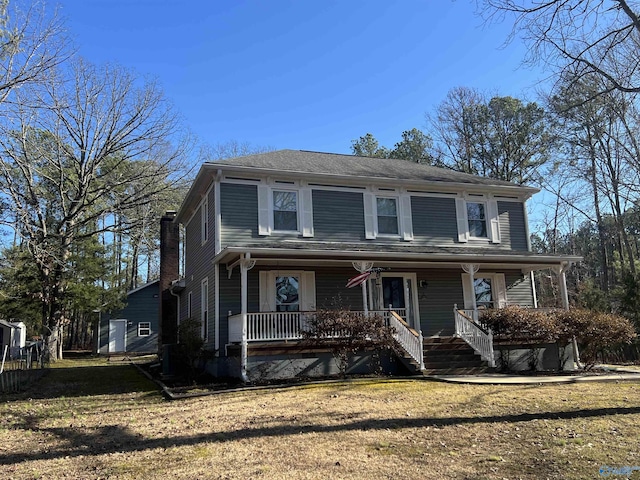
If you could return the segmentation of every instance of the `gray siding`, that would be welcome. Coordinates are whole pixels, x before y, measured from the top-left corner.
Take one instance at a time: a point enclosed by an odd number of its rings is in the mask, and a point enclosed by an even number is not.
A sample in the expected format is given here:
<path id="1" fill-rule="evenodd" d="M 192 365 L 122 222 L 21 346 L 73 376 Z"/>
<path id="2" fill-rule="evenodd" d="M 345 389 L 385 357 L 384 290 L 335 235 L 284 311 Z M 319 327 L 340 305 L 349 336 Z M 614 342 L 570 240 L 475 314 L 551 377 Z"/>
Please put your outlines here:
<path id="1" fill-rule="evenodd" d="M 519 251 L 527 251 L 527 244 L 525 220 L 525 216 L 524 212 L 525 204 L 518 202 L 505 202 L 501 201 L 497 202 L 498 206 L 499 221 L 501 238 L 501 247 Z"/>
<path id="2" fill-rule="evenodd" d="M 448 336 L 454 334 L 454 322 L 453 309 L 455 304 L 462 307 L 464 302 L 461 270 L 440 270 L 426 269 L 417 271 L 418 287 L 418 297 L 422 332 L 425 337 L 434 336 Z M 426 286 L 420 287 L 420 280 L 427 281 Z"/>
<path id="3" fill-rule="evenodd" d="M 202 313 L 201 286 L 203 279 L 208 278 L 208 323 L 207 328 L 208 344 L 213 344 L 215 337 L 215 314 L 214 309 L 215 287 L 214 267 L 211 261 L 215 255 L 215 200 L 214 187 L 208 194 L 208 240 L 202 244 L 202 235 L 201 206 L 197 209 L 192 218 L 185 228 L 185 289 L 180 296 L 180 320 L 186 319 L 188 311 L 188 294 L 192 291 L 192 318 L 200 321 Z"/>
<path id="4" fill-rule="evenodd" d="M 222 248 L 228 245 L 239 244 L 254 241 L 261 238 L 258 234 L 258 210 L 257 185 L 245 185 L 221 183 L 220 210 L 221 208 L 221 244 Z"/>
<path id="5" fill-rule="evenodd" d="M 221 244 L 223 248 L 228 245 L 240 245 L 244 243 L 267 242 L 283 239 L 294 239 L 311 242 L 326 241 L 351 243 L 356 242 L 372 243 L 365 238 L 364 213 L 362 193 L 316 189 L 312 191 L 313 207 L 314 237 L 303 238 L 299 235 L 283 234 L 273 234 L 267 237 L 258 235 L 258 208 L 257 185 L 221 183 Z M 438 197 L 412 196 L 411 203 L 414 238 L 413 242 L 406 242 L 400 239 L 378 238 L 373 243 L 399 243 L 416 245 L 442 245 L 478 247 L 483 246 L 508 250 L 527 251 L 527 245 L 524 208 L 524 204 L 519 202 L 498 202 L 499 223 L 501 235 L 501 244 L 491 244 L 488 239 L 471 239 L 466 243 L 459 243 L 457 227 L 455 199 Z"/>
<path id="6" fill-rule="evenodd" d="M 512 271 L 510 272 L 505 272 L 505 277 L 507 292 L 507 300 L 509 304 L 515 304 L 529 307 L 533 307 L 533 292 L 529 274 L 522 274 L 518 271 Z"/>
<path id="7" fill-rule="evenodd" d="M 455 202 L 454 198 L 423 197 L 416 197 L 411 197 L 413 229 L 414 231 L 414 243 L 420 243 L 432 245 L 454 245 L 457 241 L 458 235 Z"/>
<path id="8" fill-rule="evenodd" d="M 363 196 L 358 192 L 350 192 L 319 190 L 313 190 L 313 205 L 314 241 L 327 241 L 350 242 L 365 240 Z"/>

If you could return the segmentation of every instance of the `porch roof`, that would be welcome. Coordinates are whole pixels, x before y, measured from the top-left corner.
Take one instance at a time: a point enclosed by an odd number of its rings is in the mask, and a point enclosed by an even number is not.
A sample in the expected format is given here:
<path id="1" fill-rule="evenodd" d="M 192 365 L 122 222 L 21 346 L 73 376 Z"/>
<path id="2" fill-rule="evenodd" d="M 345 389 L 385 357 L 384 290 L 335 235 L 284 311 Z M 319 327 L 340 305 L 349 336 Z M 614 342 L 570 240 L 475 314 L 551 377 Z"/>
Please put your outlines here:
<path id="1" fill-rule="evenodd" d="M 252 259 L 269 261 L 298 260 L 319 260 L 348 262 L 362 260 L 384 262 L 418 262 L 428 264 L 458 264 L 465 263 L 492 264 L 501 264 L 519 268 L 541 269 L 561 265 L 570 265 L 583 260 L 580 256 L 541 254 L 525 251 L 514 251 L 483 247 L 459 247 L 387 244 L 366 244 L 281 241 L 282 242 L 250 243 L 225 247 L 214 259 L 213 263 L 229 263 L 234 261 L 242 254 L 249 254 Z"/>

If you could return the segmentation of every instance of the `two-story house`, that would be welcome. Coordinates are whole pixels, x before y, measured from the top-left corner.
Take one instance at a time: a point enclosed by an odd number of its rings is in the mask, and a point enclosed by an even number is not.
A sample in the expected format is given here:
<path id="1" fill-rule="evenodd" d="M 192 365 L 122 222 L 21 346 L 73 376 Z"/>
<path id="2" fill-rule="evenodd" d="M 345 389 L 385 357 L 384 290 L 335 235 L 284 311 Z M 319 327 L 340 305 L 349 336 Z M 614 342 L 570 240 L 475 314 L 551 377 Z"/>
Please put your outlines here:
<path id="1" fill-rule="evenodd" d="M 178 321 L 191 317 L 200 320 L 207 347 L 218 354 L 210 369 L 217 375 L 280 376 L 329 373 L 318 352 L 296 348 L 305 316 L 320 308 L 334 308 L 337 301 L 351 310 L 381 313 L 394 324 L 403 347 L 418 369 L 424 364 L 423 351 L 432 339 L 446 339 L 456 335 L 465 338 L 491 365 L 493 352 L 486 345 L 487 339 L 474 323 L 479 309 L 515 304 L 537 307 L 532 271 L 549 268 L 558 275 L 564 307 L 568 306 L 564 271 L 579 258 L 535 254 L 531 252 L 525 203 L 538 189 L 404 161 L 304 151 L 283 150 L 203 164 L 174 222 L 184 225 L 184 276 L 170 292 L 179 296 Z M 359 286 L 347 289 L 349 278 L 373 271 Z"/>

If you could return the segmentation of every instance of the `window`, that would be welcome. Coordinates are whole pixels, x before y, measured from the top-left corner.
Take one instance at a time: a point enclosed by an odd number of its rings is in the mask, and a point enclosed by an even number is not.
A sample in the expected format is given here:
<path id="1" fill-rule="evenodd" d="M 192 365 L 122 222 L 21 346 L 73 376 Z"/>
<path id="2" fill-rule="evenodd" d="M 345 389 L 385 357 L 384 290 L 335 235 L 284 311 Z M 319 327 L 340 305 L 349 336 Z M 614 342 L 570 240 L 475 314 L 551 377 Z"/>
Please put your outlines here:
<path id="1" fill-rule="evenodd" d="M 377 196 L 373 193 L 363 192 L 365 235 L 365 239 L 375 239 L 379 236 L 391 236 L 398 237 L 408 241 L 413 240 L 413 234 L 412 211 L 411 196 L 408 194 L 399 193 L 398 196 Z"/>
<path id="2" fill-rule="evenodd" d="M 138 336 L 150 336 L 151 334 L 151 323 L 149 322 L 139 322 L 138 325 Z"/>
<path id="3" fill-rule="evenodd" d="M 399 235 L 398 225 L 397 202 L 395 198 L 383 198 L 378 197 L 376 200 L 378 227 L 378 234 L 387 235 Z"/>
<path id="4" fill-rule="evenodd" d="M 205 198 L 201 206 L 201 243 L 203 244 L 207 242 L 208 238 L 209 230 L 208 226 L 209 222 L 208 221 L 209 217 L 208 206 L 208 200 L 209 199 Z"/>
<path id="5" fill-rule="evenodd" d="M 476 304 L 478 308 L 493 308 L 494 300 L 493 302 L 492 285 L 492 278 L 474 278 L 474 291 L 476 300 Z"/>
<path id="6" fill-rule="evenodd" d="M 260 312 L 282 312 L 315 311 L 316 307 L 315 278 L 315 273 L 312 271 L 307 271 L 291 270 L 287 271 L 277 270 L 269 271 L 263 270 L 259 272 Z"/>
<path id="7" fill-rule="evenodd" d="M 464 309 L 472 309 L 475 302 L 476 308 L 500 308 L 507 305 L 507 292 L 505 275 L 502 273 L 482 272 L 474 275 L 472 283 L 470 274 L 462 273 L 462 281 L 464 300 Z"/>
<path id="8" fill-rule="evenodd" d="M 192 293 L 194 293 L 190 291 L 188 294 L 187 305 L 187 318 L 190 319 L 192 315 L 192 305 L 193 307 L 192 300 Z"/>
<path id="9" fill-rule="evenodd" d="M 477 244 L 486 243 L 501 244 L 500 226 L 497 200 L 480 194 L 477 195 L 469 195 L 469 199 L 462 196 L 455 199 L 457 222 L 458 238 L 458 242 L 465 243 L 472 240 Z"/>
<path id="10" fill-rule="evenodd" d="M 281 191 L 273 190 L 273 220 L 274 230 L 279 231 L 298 231 L 298 221 L 297 192 L 293 191 Z"/>
<path id="11" fill-rule="evenodd" d="M 276 298 L 275 297 L 276 307 L 276 311 L 280 312 L 293 311 L 300 311 L 300 296 L 299 291 L 300 281 L 298 276 L 277 276 L 275 280 Z"/>
<path id="12" fill-rule="evenodd" d="M 487 226 L 485 208 L 485 203 L 467 202 L 467 213 L 469 233 L 469 237 L 483 238 L 487 238 Z"/>
<path id="13" fill-rule="evenodd" d="M 268 185 L 258 185 L 258 235 L 270 236 L 273 232 L 299 234 L 303 237 L 314 237 L 313 221 L 312 189 L 307 187 L 293 187 L 285 189 L 277 189 Z"/>

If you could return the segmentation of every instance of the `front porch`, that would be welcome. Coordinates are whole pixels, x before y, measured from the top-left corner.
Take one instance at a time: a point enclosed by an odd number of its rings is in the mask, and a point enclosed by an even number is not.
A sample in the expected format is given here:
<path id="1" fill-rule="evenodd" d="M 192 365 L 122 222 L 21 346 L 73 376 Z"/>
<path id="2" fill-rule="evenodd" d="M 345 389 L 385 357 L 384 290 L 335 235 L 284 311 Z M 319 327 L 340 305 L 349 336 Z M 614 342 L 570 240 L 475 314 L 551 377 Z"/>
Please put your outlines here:
<path id="1" fill-rule="evenodd" d="M 246 379 L 249 350 L 260 345 L 262 353 L 268 351 L 268 346 L 297 344 L 303 337 L 302 332 L 319 309 L 345 308 L 363 315 L 379 315 L 396 330 L 396 339 L 417 371 L 424 370 L 425 347 L 424 338 L 461 338 L 490 367 L 496 365 L 491 333 L 478 324 L 479 312 L 484 308 L 492 308 L 515 304 L 533 308 L 537 307 L 532 272 L 539 269 L 550 269 L 557 274 L 561 288 L 563 306 L 567 305 L 564 271 L 571 262 L 563 258 L 541 258 L 528 253 L 491 256 L 477 253 L 484 262 L 456 263 L 451 256 L 435 258 L 434 254 L 410 261 L 378 252 L 376 261 L 345 259 L 342 251 L 336 259 L 335 252 L 286 251 L 289 256 L 277 257 L 277 249 L 253 252 L 227 252 L 217 258 L 220 274 L 215 287 L 225 295 L 217 304 L 214 329 L 216 340 L 234 351 L 239 345 L 242 377 Z M 344 284 L 359 273 L 372 272 L 359 287 L 349 289 Z M 368 252 L 352 252 L 360 257 Z"/>

